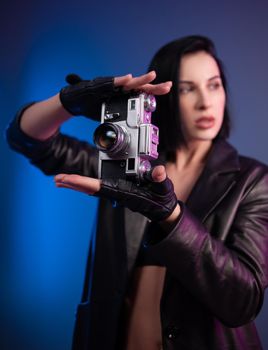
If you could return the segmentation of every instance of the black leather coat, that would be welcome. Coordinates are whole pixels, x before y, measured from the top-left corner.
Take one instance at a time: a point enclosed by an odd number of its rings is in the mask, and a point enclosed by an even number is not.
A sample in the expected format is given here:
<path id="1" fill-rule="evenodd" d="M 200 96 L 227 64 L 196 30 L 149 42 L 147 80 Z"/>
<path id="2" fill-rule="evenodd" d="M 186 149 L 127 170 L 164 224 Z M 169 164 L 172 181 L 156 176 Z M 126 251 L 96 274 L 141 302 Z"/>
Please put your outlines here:
<path id="1" fill-rule="evenodd" d="M 150 260 L 167 267 L 167 271 L 161 303 L 161 316 L 163 335 L 163 350 L 256 350 L 262 349 L 253 321 L 261 308 L 268 279 L 268 170 L 266 166 L 252 159 L 239 156 L 234 148 L 225 141 L 221 140 L 215 142 L 207 161 L 206 166 L 182 211 L 181 217 L 170 233 L 162 240 L 156 239 L 159 228 L 151 224 L 145 234 L 144 244 L 140 245 L 148 221 L 141 215 L 122 208 L 113 208 L 108 201 L 100 199 L 97 232 L 93 238 L 89 255 L 82 303 L 78 307 L 73 346 L 73 350 L 120 350 L 120 333 L 123 325 L 122 305 L 127 286 L 140 246 L 146 261 Z M 18 125 L 19 115 L 10 125 L 7 131 L 7 139 L 11 147 L 25 155 L 46 174 L 54 174 L 62 172 L 96 176 L 96 150 L 89 145 L 72 138 L 58 134 L 43 142 L 35 141 L 21 132 Z"/>

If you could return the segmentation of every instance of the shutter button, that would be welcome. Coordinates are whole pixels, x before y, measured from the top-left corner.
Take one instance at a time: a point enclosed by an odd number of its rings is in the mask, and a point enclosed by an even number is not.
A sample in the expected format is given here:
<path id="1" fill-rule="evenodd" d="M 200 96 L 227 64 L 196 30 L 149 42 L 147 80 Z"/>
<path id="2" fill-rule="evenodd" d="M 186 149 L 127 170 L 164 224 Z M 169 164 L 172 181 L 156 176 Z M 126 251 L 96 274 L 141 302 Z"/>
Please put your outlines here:
<path id="1" fill-rule="evenodd" d="M 178 327 L 176 326 L 168 326 L 165 331 L 165 336 L 169 339 L 176 339 L 178 337 L 179 333 L 180 332 Z"/>

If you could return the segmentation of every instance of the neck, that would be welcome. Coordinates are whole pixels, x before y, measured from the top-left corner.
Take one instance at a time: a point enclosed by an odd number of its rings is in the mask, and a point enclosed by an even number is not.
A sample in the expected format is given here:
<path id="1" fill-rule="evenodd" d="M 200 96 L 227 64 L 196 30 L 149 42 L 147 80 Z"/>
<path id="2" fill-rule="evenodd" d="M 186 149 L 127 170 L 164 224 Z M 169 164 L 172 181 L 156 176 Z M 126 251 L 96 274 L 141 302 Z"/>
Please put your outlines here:
<path id="1" fill-rule="evenodd" d="M 179 169 L 183 169 L 187 168 L 191 166 L 204 166 L 208 153 L 212 146 L 212 142 L 210 139 L 209 141 L 205 140 L 206 141 L 200 140 L 202 141 L 196 141 L 187 143 L 187 145 L 182 146 L 176 151 L 175 158 L 175 166 Z"/>

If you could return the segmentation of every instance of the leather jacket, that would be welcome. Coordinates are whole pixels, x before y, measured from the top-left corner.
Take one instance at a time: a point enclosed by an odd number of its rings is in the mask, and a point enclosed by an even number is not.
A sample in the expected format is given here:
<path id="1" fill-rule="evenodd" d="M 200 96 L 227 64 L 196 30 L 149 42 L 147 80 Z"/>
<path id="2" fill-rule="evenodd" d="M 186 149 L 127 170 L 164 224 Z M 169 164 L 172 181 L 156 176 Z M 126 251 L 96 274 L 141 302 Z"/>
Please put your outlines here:
<path id="1" fill-rule="evenodd" d="M 223 139 L 215 141 L 203 171 L 182 210 L 182 214 L 173 229 L 163 238 L 158 238 L 161 229 L 141 215 L 122 208 L 113 208 L 109 201 L 101 199 L 99 203 L 97 230 L 91 241 L 82 300 L 78 307 L 73 342 L 73 350 L 121 349 L 120 337 L 124 323 L 123 312 L 123 302 L 132 271 L 137 261 L 138 251 L 145 264 L 153 262 L 167 267 L 164 289 L 161 300 L 161 318 L 164 350 L 258 350 L 262 349 L 253 321 L 262 305 L 268 278 L 268 170 L 267 166 L 255 160 L 238 155 L 236 150 Z M 75 173 L 96 177 L 97 161 L 97 151 L 89 144 L 59 133 L 42 142 L 33 139 L 24 134 L 19 127 L 20 111 L 7 130 L 7 140 L 12 148 L 28 157 L 33 165 L 38 167 L 46 174 L 52 175 L 60 172 Z"/>

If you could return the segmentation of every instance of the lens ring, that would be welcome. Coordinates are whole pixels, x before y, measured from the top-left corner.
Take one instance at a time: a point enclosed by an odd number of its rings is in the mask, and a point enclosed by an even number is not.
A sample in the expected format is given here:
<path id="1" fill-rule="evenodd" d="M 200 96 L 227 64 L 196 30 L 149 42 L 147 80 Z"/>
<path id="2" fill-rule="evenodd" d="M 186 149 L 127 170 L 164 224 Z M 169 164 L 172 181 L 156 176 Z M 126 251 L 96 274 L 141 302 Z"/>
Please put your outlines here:
<path id="1" fill-rule="evenodd" d="M 103 152 L 107 153 L 114 156 L 114 155 L 121 154 L 126 148 L 129 142 L 129 137 L 124 128 L 117 124 L 107 122 L 103 123 L 97 127 L 94 133 L 94 142 L 97 148 Z"/>

